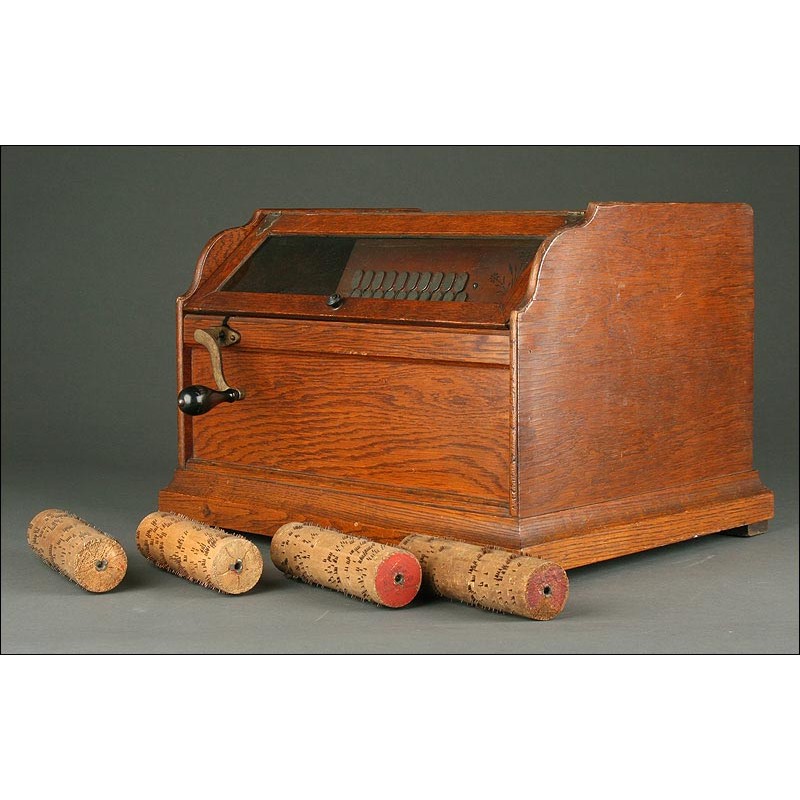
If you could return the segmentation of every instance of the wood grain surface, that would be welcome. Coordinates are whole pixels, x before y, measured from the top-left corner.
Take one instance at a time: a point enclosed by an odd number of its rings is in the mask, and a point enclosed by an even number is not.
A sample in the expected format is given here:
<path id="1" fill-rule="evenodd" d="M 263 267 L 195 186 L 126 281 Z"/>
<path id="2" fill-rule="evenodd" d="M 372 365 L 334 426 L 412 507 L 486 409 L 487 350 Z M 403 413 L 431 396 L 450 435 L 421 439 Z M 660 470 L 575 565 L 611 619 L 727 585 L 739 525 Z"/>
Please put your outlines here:
<path id="1" fill-rule="evenodd" d="M 657 491 L 520 519 L 521 544 L 523 548 L 568 537 L 593 533 L 599 529 L 620 525 L 631 526 L 649 517 L 674 517 L 680 521 L 692 514 L 705 513 L 704 509 L 728 506 L 737 510 L 740 499 L 746 501 L 746 507 L 753 506 L 758 510 L 746 522 L 754 522 L 769 518 L 771 514 L 772 493 L 763 486 L 757 472 L 749 471 L 682 486 L 666 488 Z M 722 525 L 714 531 L 713 527 L 701 531 L 706 533 L 744 524 L 744 520 Z"/>
<path id="2" fill-rule="evenodd" d="M 192 457 L 205 460 L 365 481 L 373 484 L 445 491 L 461 496 L 507 502 L 509 447 L 509 374 L 506 368 L 485 365 L 389 360 L 356 356 L 260 352 L 236 346 L 224 349 L 224 369 L 229 384 L 245 391 L 245 400 L 219 408 L 194 420 Z M 214 385 L 208 355 L 194 348 L 192 379 L 193 384 Z"/>
<path id="3" fill-rule="evenodd" d="M 185 310 L 188 300 L 197 292 L 203 281 L 218 272 L 257 227 L 266 215 L 266 211 L 256 211 L 246 225 L 224 230 L 212 237 L 205 245 L 197 261 L 191 283 L 186 292 L 176 299 L 176 328 L 177 392 L 191 383 L 191 364 L 184 357 L 186 353 L 183 343 L 183 334 Z M 178 435 L 178 461 L 182 466 L 191 455 L 192 425 L 192 418 L 176 411 Z"/>
<path id="4" fill-rule="evenodd" d="M 282 524 L 299 519 L 390 542 L 414 532 L 528 552 L 574 566 L 731 528 L 755 530 L 772 515 L 772 494 L 761 483 L 752 463 L 753 253 L 751 208 L 742 204 L 592 203 L 582 220 L 571 212 L 445 214 L 260 209 L 247 225 L 216 237 L 203 252 L 191 289 L 178 303 L 178 384 L 212 383 L 208 355 L 193 342 L 194 329 L 227 321 L 243 335 L 240 343 L 222 352 L 228 382 L 245 390 L 246 398 L 191 420 L 181 416 L 180 467 L 158 505 L 229 528 L 270 534 Z M 336 311 L 320 297 L 216 291 L 219 286 L 270 235 L 547 237 L 500 303 L 449 303 L 350 298 Z"/>
<path id="5" fill-rule="evenodd" d="M 237 472 L 191 462 L 187 468 L 176 470 L 171 483 L 159 494 L 159 508 L 180 513 L 228 529 L 272 535 L 281 525 L 298 520 L 360 536 L 395 543 L 410 533 L 424 532 L 428 534 L 475 543 L 485 543 L 511 550 L 519 549 L 518 521 L 499 510 L 473 507 L 470 511 L 435 504 L 422 497 L 407 496 L 403 498 L 389 497 L 381 493 L 381 487 L 372 486 L 372 494 L 343 491 L 341 482 L 337 488 L 314 481 L 296 482 L 293 475 L 285 475 L 281 482 L 272 475 L 249 473 L 243 469 Z"/>
<path id="6" fill-rule="evenodd" d="M 518 357 L 518 446 L 520 514 L 524 517 L 658 490 L 752 469 L 753 327 L 752 210 L 741 204 L 598 204 L 591 207 L 585 224 L 568 228 L 542 247 L 534 298 L 516 318 Z"/>
<path id="7" fill-rule="evenodd" d="M 460 303 L 404 300 L 390 303 L 383 299 L 347 298 L 337 310 L 328 307 L 325 296 L 211 291 L 206 294 L 198 293 L 185 306 L 186 311 L 196 313 L 236 314 L 267 317 L 302 318 L 352 322 L 369 321 L 388 323 L 415 323 L 424 326 L 479 327 L 506 329 L 508 316 L 500 303 Z"/>
<path id="8" fill-rule="evenodd" d="M 303 320 L 265 319 L 231 316 L 226 324 L 241 334 L 241 341 L 232 349 L 223 350 L 223 361 L 244 350 L 359 356 L 369 358 L 456 362 L 507 366 L 512 361 L 508 330 L 489 331 L 478 329 L 454 330 L 433 328 L 422 331 L 408 326 Z M 185 319 L 183 346 L 198 348 L 194 338 L 194 331 L 220 325 L 225 317 L 217 315 L 187 315 Z M 199 349 L 192 357 L 202 358 L 203 349 Z"/>
<path id="9" fill-rule="evenodd" d="M 576 212 L 565 211 L 471 212 L 407 212 L 374 214 L 357 212 L 333 214 L 311 210 L 302 213 L 284 212 L 272 232 L 279 235 L 304 234 L 327 234 L 357 236 L 430 236 L 437 237 L 460 236 L 474 237 L 521 236 L 546 236 L 566 224 Z"/>
<path id="10" fill-rule="evenodd" d="M 297 484 L 268 477 L 194 465 L 177 470 L 171 484 L 159 494 L 159 507 L 233 529 L 270 535 L 282 525 L 299 518 L 327 528 L 335 525 L 344 532 L 397 544 L 405 535 L 417 533 L 506 549 L 555 561 L 566 569 L 684 540 L 763 522 L 773 516 L 773 496 L 752 473 L 695 486 L 677 487 L 645 496 L 602 504 L 521 520 L 496 512 L 440 507 L 426 500 L 388 498 L 379 494 L 353 494 L 317 483 Z"/>
<path id="11" fill-rule="evenodd" d="M 758 495 L 717 502 L 694 508 L 682 514 L 669 513 L 660 515 L 645 512 L 637 521 L 600 525 L 575 535 L 523 548 L 523 553 L 556 561 L 566 569 L 577 567 L 687 540 L 714 533 L 726 533 L 731 529 L 738 529 L 749 521 L 761 521 L 757 527 L 763 528 L 764 522 L 773 516 L 773 497 L 771 491 L 765 490 Z"/>

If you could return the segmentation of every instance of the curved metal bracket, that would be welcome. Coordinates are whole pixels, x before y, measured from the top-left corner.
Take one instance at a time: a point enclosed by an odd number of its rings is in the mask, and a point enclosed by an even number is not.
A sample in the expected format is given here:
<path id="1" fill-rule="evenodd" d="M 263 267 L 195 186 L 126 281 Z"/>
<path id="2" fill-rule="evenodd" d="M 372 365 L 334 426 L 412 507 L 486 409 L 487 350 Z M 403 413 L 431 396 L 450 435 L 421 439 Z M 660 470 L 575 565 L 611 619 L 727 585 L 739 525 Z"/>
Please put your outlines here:
<path id="1" fill-rule="evenodd" d="M 226 381 L 223 370 L 221 348 L 235 344 L 240 341 L 242 335 L 225 325 L 204 329 L 196 329 L 194 333 L 194 339 L 208 350 L 211 362 L 213 375 L 218 389 L 224 392 L 232 388 Z M 240 399 L 244 397 L 244 392 L 239 388 Z"/>

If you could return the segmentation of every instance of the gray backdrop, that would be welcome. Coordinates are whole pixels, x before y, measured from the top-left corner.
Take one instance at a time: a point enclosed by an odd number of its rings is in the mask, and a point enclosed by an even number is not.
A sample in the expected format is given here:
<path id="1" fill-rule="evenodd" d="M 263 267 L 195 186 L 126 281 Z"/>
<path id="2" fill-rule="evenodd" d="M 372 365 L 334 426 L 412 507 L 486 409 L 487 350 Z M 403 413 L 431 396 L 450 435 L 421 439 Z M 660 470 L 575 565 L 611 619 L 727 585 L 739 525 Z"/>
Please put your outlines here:
<path id="1" fill-rule="evenodd" d="M 10 148 L 2 150 L 2 353 L 3 498 L 2 649 L 7 652 L 797 652 L 798 151 L 787 147 L 714 148 L 552 147 L 510 148 L 362 147 Z M 246 222 L 257 207 L 414 206 L 429 210 L 584 208 L 589 200 L 656 201 L 745 201 L 755 208 L 756 265 L 755 463 L 765 483 L 776 491 L 777 515 L 768 535 L 746 541 L 717 536 L 570 572 L 573 593 L 564 613 L 553 622 L 536 624 L 436 601 L 393 612 L 287 581 L 269 566 L 257 592 L 238 598 L 221 597 L 150 567 L 134 549 L 135 522 L 155 507 L 157 490 L 169 481 L 175 460 L 174 298 L 188 287 L 201 247 L 214 232 Z M 119 537 L 129 552 L 129 575 L 111 595 L 90 596 L 41 565 L 25 546 L 25 524 L 41 507 L 64 506 Z"/>

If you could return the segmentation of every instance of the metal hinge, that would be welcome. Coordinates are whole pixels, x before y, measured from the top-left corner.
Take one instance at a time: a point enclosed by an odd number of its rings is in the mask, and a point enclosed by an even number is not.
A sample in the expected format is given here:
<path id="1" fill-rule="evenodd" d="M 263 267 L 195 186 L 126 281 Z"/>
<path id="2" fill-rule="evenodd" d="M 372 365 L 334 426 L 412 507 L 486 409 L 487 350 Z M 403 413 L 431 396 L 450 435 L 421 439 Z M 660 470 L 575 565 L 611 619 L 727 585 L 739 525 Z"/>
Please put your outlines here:
<path id="1" fill-rule="evenodd" d="M 266 215 L 255 232 L 259 235 L 263 235 L 274 225 L 281 216 L 280 212 L 275 212 Z"/>
<path id="2" fill-rule="evenodd" d="M 584 221 L 585 213 L 584 211 L 567 211 L 565 217 L 566 217 L 565 222 L 566 225 L 571 225 L 578 224 Z"/>

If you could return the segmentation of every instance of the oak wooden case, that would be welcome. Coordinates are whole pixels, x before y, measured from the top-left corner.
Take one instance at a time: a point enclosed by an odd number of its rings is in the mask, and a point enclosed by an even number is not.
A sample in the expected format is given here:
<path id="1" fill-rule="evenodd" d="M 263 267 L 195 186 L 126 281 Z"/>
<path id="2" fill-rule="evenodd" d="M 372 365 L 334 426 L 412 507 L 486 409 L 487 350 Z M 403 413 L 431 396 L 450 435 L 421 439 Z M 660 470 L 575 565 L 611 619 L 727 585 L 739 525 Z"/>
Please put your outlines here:
<path id="1" fill-rule="evenodd" d="M 213 384 L 209 355 L 194 339 L 194 330 L 228 324 L 242 339 L 221 352 L 226 379 L 246 395 L 196 418 L 179 414 L 179 465 L 171 483 L 159 495 L 159 506 L 229 529 L 270 534 L 287 521 L 302 520 L 393 543 L 415 532 L 531 553 L 573 567 L 718 531 L 759 532 L 773 513 L 773 498 L 753 468 L 753 224 L 751 207 L 741 204 L 591 203 L 585 212 L 425 213 L 413 210 L 258 210 L 247 224 L 212 237 L 198 261 L 192 286 L 177 304 L 178 385 Z M 425 275 L 442 275 L 437 291 L 417 291 Z M 330 308 L 327 294 L 341 294 L 341 306 Z M 314 259 L 330 262 L 313 275 Z M 402 292 L 416 274 L 417 290 Z"/>

